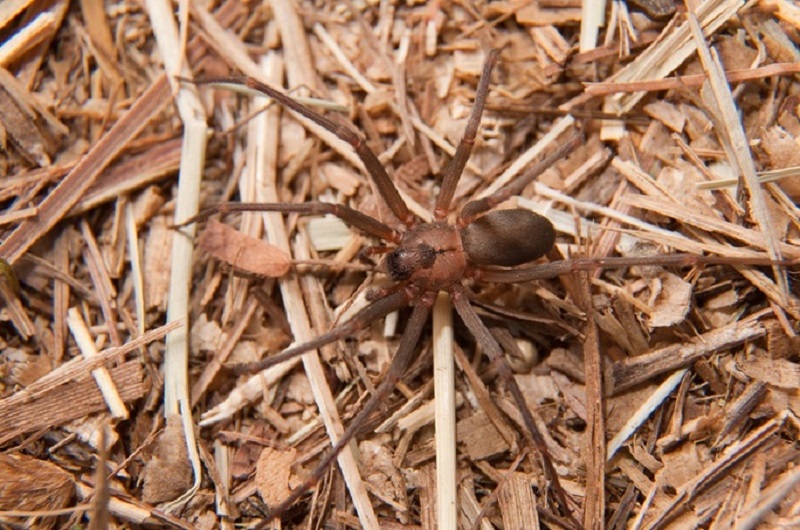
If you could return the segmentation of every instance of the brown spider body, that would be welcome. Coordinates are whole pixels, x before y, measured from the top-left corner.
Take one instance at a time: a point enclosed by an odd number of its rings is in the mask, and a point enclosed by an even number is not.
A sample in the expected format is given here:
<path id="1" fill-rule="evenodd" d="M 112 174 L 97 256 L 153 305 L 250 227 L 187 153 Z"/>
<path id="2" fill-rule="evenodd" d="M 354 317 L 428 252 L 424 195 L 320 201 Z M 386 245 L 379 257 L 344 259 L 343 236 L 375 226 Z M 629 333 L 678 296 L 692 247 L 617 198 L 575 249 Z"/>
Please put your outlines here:
<path id="1" fill-rule="evenodd" d="M 443 221 L 436 221 L 417 225 L 405 232 L 398 247 L 389 254 L 379 269 L 384 271 L 396 282 L 408 280 L 411 285 L 424 291 L 439 291 L 446 290 L 469 274 L 470 267 L 491 265 L 504 266 L 516 266 L 531 262 L 545 255 L 555 243 L 555 230 L 548 219 L 523 208 L 490 212 L 473 221 L 461 230 Z"/>
<path id="2" fill-rule="evenodd" d="M 504 358 L 502 349 L 470 304 L 468 291 L 460 284 L 463 279 L 481 277 L 493 271 L 504 283 L 517 283 L 516 275 L 502 276 L 520 269 L 498 269 L 494 266 L 514 266 L 531 262 L 549 251 L 555 241 L 555 230 L 546 218 L 526 210 L 489 211 L 512 196 L 575 146 L 579 135 L 531 168 L 526 175 L 487 198 L 466 203 L 453 224 L 447 222 L 456 185 L 468 160 L 480 122 L 491 73 L 499 52 L 494 50 L 488 54 L 476 93 L 475 103 L 461 142 L 442 175 L 441 189 L 434 210 L 434 221 L 422 223 L 411 213 L 376 155 L 354 131 L 299 104 L 282 93 L 251 78 L 229 78 L 205 81 L 244 85 L 264 93 L 283 105 L 322 126 L 350 144 L 364 164 L 378 191 L 396 218 L 406 229 L 398 230 L 347 206 L 316 202 L 300 204 L 276 203 L 230 203 L 213 208 L 185 222 L 202 219 L 215 212 L 250 211 L 294 212 L 304 214 L 332 214 L 365 233 L 395 246 L 375 270 L 386 274 L 396 282 L 395 286 L 369 293 L 370 304 L 349 320 L 312 340 L 253 364 L 239 367 L 237 372 L 255 372 L 331 342 L 349 337 L 373 321 L 410 305 L 413 309 L 393 361 L 382 382 L 308 479 L 270 512 L 256 528 L 262 528 L 272 519 L 279 516 L 317 482 L 342 449 L 362 428 L 367 419 L 394 390 L 412 359 L 437 292 L 449 292 L 456 310 L 505 382 L 522 415 L 527 431 L 523 434 L 541 455 L 545 473 L 554 491 L 558 511 L 571 518 L 565 495 L 550 459 L 543 439 Z"/>
<path id="3" fill-rule="evenodd" d="M 395 281 L 407 281 L 414 286 L 425 291 L 434 291 L 445 290 L 463 277 L 468 263 L 459 231 L 453 226 L 440 221 L 416 225 L 405 233 L 399 246 L 386 256 L 384 266 L 391 279 Z"/>

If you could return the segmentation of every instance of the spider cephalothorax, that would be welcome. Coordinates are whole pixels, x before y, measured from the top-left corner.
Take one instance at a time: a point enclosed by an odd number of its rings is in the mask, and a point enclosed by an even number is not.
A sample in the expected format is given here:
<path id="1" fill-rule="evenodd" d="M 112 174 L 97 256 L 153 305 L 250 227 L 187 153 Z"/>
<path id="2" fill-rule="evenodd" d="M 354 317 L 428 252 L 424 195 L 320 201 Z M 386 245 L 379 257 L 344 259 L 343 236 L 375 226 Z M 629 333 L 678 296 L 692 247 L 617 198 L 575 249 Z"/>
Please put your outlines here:
<path id="1" fill-rule="evenodd" d="M 386 256 L 384 266 L 390 278 L 395 281 L 407 281 L 424 290 L 436 291 L 448 288 L 463 276 L 467 266 L 467 261 L 460 234 L 454 227 L 444 222 L 433 222 L 415 226 L 404 234 L 400 245 Z"/>

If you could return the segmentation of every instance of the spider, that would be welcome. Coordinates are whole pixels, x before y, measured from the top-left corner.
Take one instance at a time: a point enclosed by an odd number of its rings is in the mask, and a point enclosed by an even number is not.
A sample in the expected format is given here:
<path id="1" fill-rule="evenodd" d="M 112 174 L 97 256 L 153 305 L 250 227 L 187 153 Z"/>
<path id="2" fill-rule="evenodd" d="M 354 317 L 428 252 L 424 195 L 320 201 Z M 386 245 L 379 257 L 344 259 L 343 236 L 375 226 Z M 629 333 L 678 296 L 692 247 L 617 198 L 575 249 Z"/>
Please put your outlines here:
<path id="1" fill-rule="evenodd" d="M 565 273 L 609 267 L 671 263 L 677 265 L 718 262 L 713 258 L 682 254 L 652 258 L 573 259 L 543 263 L 532 263 L 548 253 L 555 243 L 556 232 L 549 219 L 525 209 L 492 210 L 497 205 L 516 195 L 546 169 L 578 146 L 582 137 L 578 133 L 518 178 L 488 197 L 466 203 L 455 217 L 455 222 L 449 222 L 455 189 L 472 151 L 485 103 L 492 71 L 498 59 L 498 50 L 491 50 L 485 59 L 474 102 L 463 136 L 453 157 L 443 170 L 441 186 L 433 212 L 433 222 L 423 222 L 411 213 L 384 167 L 359 133 L 300 104 L 284 94 L 248 76 L 208 79 L 199 82 L 243 85 L 269 96 L 278 103 L 323 127 L 351 145 L 363 163 L 379 194 L 399 223 L 398 229 L 345 205 L 319 202 L 297 204 L 281 203 L 227 203 L 207 210 L 182 224 L 194 222 L 213 214 L 240 211 L 268 211 L 309 215 L 332 214 L 350 226 L 382 241 L 389 249 L 374 270 L 388 276 L 394 283 L 390 288 L 376 288 L 368 293 L 369 305 L 347 321 L 310 341 L 290 348 L 255 364 L 237 366 L 237 372 L 256 372 L 332 342 L 352 336 L 359 330 L 392 312 L 411 306 L 411 313 L 397 350 L 383 379 L 344 432 L 305 481 L 269 512 L 255 528 L 263 528 L 272 520 L 280 516 L 320 479 L 345 445 L 361 431 L 370 417 L 392 393 L 412 360 L 437 292 L 446 291 L 465 326 L 486 353 L 521 414 L 527 431 L 523 433 L 529 444 L 540 456 L 545 474 L 554 494 L 556 507 L 563 517 L 579 526 L 570 513 L 566 498 L 540 432 L 505 357 L 503 349 L 471 305 L 464 280 L 510 284 L 554 277 Z"/>

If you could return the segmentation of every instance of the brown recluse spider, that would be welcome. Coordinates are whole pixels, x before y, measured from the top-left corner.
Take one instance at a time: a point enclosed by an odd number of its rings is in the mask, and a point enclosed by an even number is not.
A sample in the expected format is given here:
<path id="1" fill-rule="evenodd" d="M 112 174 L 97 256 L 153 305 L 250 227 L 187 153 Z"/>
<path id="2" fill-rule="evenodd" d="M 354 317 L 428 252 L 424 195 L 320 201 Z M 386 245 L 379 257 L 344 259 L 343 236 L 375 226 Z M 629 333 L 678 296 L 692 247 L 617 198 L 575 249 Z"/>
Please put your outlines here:
<path id="1" fill-rule="evenodd" d="M 525 209 L 490 210 L 516 195 L 546 169 L 577 146 L 582 137 L 578 133 L 518 178 L 488 197 L 464 204 L 453 225 L 447 221 L 456 186 L 469 158 L 482 116 L 492 71 L 498 57 L 498 49 L 487 55 L 477 88 L 474 104 L 461 140 L 453 157 L 445 168 L 432 222 L 423 222 L 411 213 L 385 169 L 363 138 L 349 126 L 340 124 L 302 105 L 280 92 L 249 77 L 204 79 L 200 83 L 222 83 L 242 85 L 267 95 L 282 105 L 320 125 L 351 145 L 363 163 L 379 194 L 403 228 L 397 229 L 345 205 L 316 202 L 299 204 L 279 203 L 226 203 L 207 210 L 185 222 L 192 223 L 216 213 L 239 211 L 263 211 L 319 215 L 330 214 L 392 247 L 376 268 L 396 283 L 391 288 L 374 290 L 367 295 L 371 303 L 349 320 L 314 339 L 254 364 L 237 367 L 239 372 L 256 372 L 332 342 L 351 336 L 377 319 L 408 306 L 413 308 L 398 348 L 384 379 L 347 427 L 340 439 L 323 458 L 308 478 L 277 506 L 270 506 L 268 516 L 255 528 L 261 528 L 280 515 L 319 481 L 345 445 L 361 431 L 368 419 L 392 393 L 409 365 L 438 291 L 447 291 L 464 324 L 487 355 L 520 412 L 527 430 L 523 435 L 541 457 L 543 468 L 563 520 L 579 525 L 570 513 L 565 494 L 537 426 L 498 342 L 470 304 L 467 289 L 461 284 L 464 279 L 502 283 L 514 283 L 550 278 L 566 273 L 609 267 L 656 264 L 682 265 L 724 263 L 725 259 L 683 254 L 645 258 L 572 259 L 541 264 L 530 264 L 549 252 L 555 241 L 555 230 L 547 218 Z"/>

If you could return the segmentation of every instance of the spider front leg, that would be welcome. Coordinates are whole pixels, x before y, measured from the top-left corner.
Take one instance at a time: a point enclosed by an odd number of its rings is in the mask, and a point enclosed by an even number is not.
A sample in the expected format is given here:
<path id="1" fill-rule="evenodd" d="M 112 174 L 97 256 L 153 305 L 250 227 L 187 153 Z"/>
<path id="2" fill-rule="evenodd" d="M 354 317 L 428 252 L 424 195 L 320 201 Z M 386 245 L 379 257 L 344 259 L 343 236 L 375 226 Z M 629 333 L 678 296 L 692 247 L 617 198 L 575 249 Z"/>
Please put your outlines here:
<path id="1" fill-rule="evenodd" d="M 175 226 L 179 228 L 205 219 L 218 213 L 223 215 L 234 212 L 252 212 L 256 211 L 265 212 L 297 213 L 305 215 L 323 215 L 328 214 L 336 216 L 349 226 L 356 228 L 367 234 L 381 239 L 387 242 L 397 244 L 402 237 L 400 233 L 385 224 L 370 216 L 342 204 L 313 202 L 299 204 L 289 203 L 250 203 L 230 202 L 216 205 L 206 209 Z"/>
<path id="2" fill-rule="evenodd" d="M 380 404 L 386 401 L 401 379 L 413 356 L 422 331 L 426 323 L 433 304 L 433 293 L 427 291 L 416 302 L 405 331 L 401 339 L 400 344 L 384 379 L 362 409 L 349 425 L 340 438 L 303 483 L 292 491 L 286 499 L 270 510 L 265 519 L 255 526 L 253 530 L 260 530 L 267 527 L 270 522 L 279 516 L 319 481 L 340 452 L 363 427 L 371 415 L 376 411 Z"/>
<path id="3" fill-rule="evenodd" d="M 458 182 L 469 159 L 475 140 L 481 119 L 492 71 L 499 55 L 499 49 L 492 49 L 485 59 L 482 72 L 476 92 L 475 101 L 461 140 L 454 155 L 443 172 L 443 179 L 434 212 L 435 220 L 443 220 L 449 212 L 452 199 Z"/>
<path id="4" fill-rule="evenodd" d="M 288 96 L 270 86 L 250 77 L 225 77 L 204 79 L 195 82 L 199 84 L 230 84 L 247 87 L 267 95 L 285 107 L 322 127 L 350 145 L 364 165 L 365 169 L 377 188 L 379 193 L 398 220 L 409 227 L 417 223 L 415 216 L 411 213 L 375 152 L 371 150 L 361 135 L 353 131 L 351 127 L 338 123 L 299 103 Z"/>

